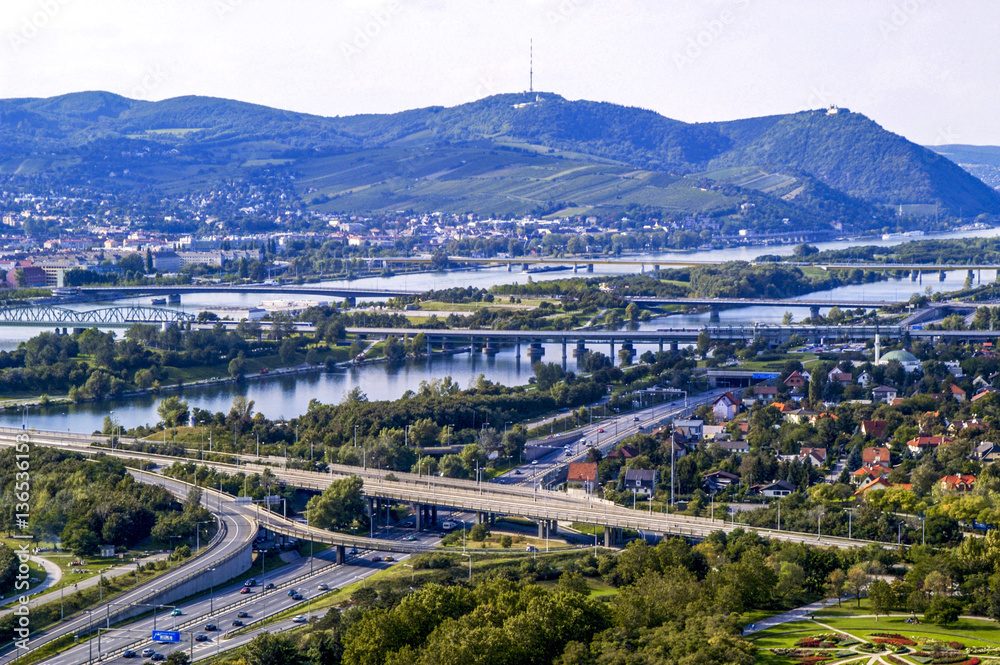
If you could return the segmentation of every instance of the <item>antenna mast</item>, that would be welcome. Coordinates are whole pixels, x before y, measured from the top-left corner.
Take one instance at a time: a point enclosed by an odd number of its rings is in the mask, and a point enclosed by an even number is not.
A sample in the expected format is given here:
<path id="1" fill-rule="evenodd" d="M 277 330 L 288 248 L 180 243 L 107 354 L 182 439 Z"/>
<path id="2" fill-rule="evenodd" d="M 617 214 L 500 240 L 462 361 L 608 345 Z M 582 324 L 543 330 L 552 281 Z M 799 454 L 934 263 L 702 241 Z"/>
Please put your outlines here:
<path id="1" fill-rule="evenodd" d="M 533 39 L 529 41 L 529 93 L 533 93 Z"/>

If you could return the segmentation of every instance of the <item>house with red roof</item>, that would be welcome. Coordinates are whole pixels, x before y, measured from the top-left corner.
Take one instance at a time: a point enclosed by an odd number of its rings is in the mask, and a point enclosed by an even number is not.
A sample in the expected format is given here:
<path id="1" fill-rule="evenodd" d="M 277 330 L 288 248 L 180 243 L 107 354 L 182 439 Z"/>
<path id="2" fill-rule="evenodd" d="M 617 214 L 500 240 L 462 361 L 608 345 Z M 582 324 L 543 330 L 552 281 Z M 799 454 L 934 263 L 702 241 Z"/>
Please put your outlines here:
<path id="1" fill-rule="evenodd" d="M 739 412 L 742 401 L 731 393 L 727 392 L 719 396 L 713 403 L 713 413 L 717 421 L 728 421 L 733 419 Z"/>
<path id="2" fill-rule="evenodd" d="M 963 493 L 972 491 L 976 481 L 976 477 L 969 474 L 945 475 L 939 482 L 940 486 L 943 491 L 947 491 Z"/>
<path id="3" fill-rule="evenodd" d="M 591 493 L 597 489 L 597 463 L 589 462 L 571 462 L 567 474 L 567 492 L 577 493 L 581 492 L 587 494 Z"/>
<path id="4" fill-rule="evenodd" d="M 887 421 L 883 420 L 866 420 L 862 422 L 861 429 L 862 436 L 880 441 L 881 441 L 887 438 L 886 430 L 888 425 Z"/>
<path id="5" fill-rule="evenodd" d="M 943 436 L 918 436 L 908 441 L 907 446 L 911 453 L 915 455 L 922 454 L 924 451 L 934 449 L 941 445 L 944 445 L 952 442 L 951 438 Z"/>
<path id="6" fill-rule="evenodd" d="M 883 465 L 889 466 L 891 458 L 889 447 L 875 447 L 862 450 L 862 461 L 864 466 Z"/>

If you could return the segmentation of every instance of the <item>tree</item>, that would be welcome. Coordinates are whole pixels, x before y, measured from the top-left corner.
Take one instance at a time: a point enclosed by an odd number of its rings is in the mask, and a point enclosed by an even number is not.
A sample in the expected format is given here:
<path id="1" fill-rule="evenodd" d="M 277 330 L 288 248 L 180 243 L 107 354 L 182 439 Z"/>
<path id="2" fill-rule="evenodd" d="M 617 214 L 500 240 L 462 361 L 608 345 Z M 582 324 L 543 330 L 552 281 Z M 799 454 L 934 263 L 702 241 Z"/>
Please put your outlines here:
<path id="1" fill-rule="evenodd" d="M 828 574 L 825 586 L 826 591 L 829 595 L 837 597 L 838 605 L 840 605 L 846 582 L 846 575 L 842 569 L 838 568 L 832 571 Z"/>
<path id="2" fill-rule="evenodd" d="M 587 596 L 591 594 L 591 590 L 586 580 L 580 572 L 576 571 L 565 571 L 559 578 L 557 585 L 559 589 L 569 592 Z"/>
<path id="3" fill-rule="evenodd" d="M 279 359 L 283 365 L 290 365 L 294 359 L 298 346 L 298 345 L 295 339 L 289 336 L 282 341 L 279 346 Z"/>
<path id="4" fill-rule="evenodd" d="M 961 609 L 960 603 L 954 599 L 941 597 L 936 597 L 930 603 L 925 612 L 925 619 L 939 625 L 944 626 L 954 623 L 958 620 Z"/>
<path id="5" fill-rule="evenodd" d="M 383 352 L 388 361 L 397 362 L 405 359 L 406 353 L 405 345 L 394 335 L 389 335 L 384 342 Z"/>
<path id="6" fill-rule="evenodd" d="M 240 380 L 245 376 L 247 369 L 248 363 L 242 351 L 237 356 L 230 361 L 228 368 L 230 375 L 235 379 Z"/>
<path id="7" fill-rule="evenodd" d="M 896 596 L 888 583 L 881 579 L 876 579 L 870 585 L 868 591 L 868 595 L 873 613 L 877 616 L 878 614 L 888 615 L 895 604 Z"/>
<path id="8" fill-rule="evenodd" d="M 847 572 L 845 588 L 856 596 L 858 608 L 860 604 L 861 595 L 871 582 L 871 577 L 861 566 L 854 566 Z"/>
<path id="9" fill-rule="evenodd" d="M 242 650 L 240 660 L 245 665 L 301 665 L 305 663 L 303 655 L 289 636 L 283 635 L 275 635 L 265 632 L 255 638 Z"/>
<path id="10" fill-rule="evenodd" d="M 503 549 L 508 549 L 513 545 L 513 539 L 509 534 L 505 534 L 500 537 L 500 544 Z"/>
<path id="11" fill-rule="evenodd" d="M 367 524 L 365 501 L 362 494 L 363 480 L 357 476 L 352 476 L 333 481 L 323 493 L 310 499 L 308 503 L 310 525 L 322 528 L 343 528 L 351 526 L 355 522 Z"/>
<path id="12" fill-rule="evenodd" d="M 189 665 L 190 659 L 187 653 L 183 651 L 174 651 L 167 656 L 165 662 L 168 665 Z"/>
<path id="13" fill-rule="evenodd" d="M 165 427 L 176 427 L 187 424 L 189 417 L 189 410 L 188 403 L 175 396 L 170 396 L 161 401 L 156 411 L 163 421 Z"/>
<path id="14" fill-rule="evenodd" d="M 134 378 L 134 382 L 137 387 L 143 390 L 148 390 L 152 385 L 155 378 L 150 369 L 140 369 L 135 372 Z"/>
<path id="15" fill-rule="evenodd" d="M 470 540 L 477 542 L 485 542 L 489 535 L 489 531 L 485 524 L 481 523 L 477 523 L 470 528 L 468 535 Z"/>
<path id="16" fill-rule="evenodd" d="M 625 309 L 625 316 L 629 321 L 633 322 L 638 321 L 640 312 L 638 305 L 634 302 L 630 302 L 628 306 Z"/>
<path id="17" fill-rule="evenodd" d="M 154 272 L 154 263 L 152 253 L 150 248 L 147 248 L 146 252 L 145 263 L 145 271 L 150 274 Z"/>
<path id="18" fill-rule="evenodd" d="M 704 356 L 708 351 L 711 345 L 711 339 L 707 331 L 702 330 L 699 334 L 697 339 L 696 348 L 699 355 Z"/>

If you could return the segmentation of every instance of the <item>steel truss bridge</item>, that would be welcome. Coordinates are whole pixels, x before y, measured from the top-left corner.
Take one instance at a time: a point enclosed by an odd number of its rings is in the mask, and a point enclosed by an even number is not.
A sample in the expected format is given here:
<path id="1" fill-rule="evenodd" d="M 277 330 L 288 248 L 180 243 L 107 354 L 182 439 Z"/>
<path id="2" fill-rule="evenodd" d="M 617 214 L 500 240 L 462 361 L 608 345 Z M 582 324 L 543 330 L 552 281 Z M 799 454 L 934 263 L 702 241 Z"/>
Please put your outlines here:
<path id="1" fill-rule="evenodd" d="M 58 306 L 44 305 L 27 305 L 0 307 L 0 325 L 30 326 L 103 327 L 127 327 L 135 323 L 160 324 L 166 323 L 173 324 L 193 321 L 195 317 L 185 312 L 164 308 L 134 305 L 127 305 L 86 310 L 76 310 Z"/>

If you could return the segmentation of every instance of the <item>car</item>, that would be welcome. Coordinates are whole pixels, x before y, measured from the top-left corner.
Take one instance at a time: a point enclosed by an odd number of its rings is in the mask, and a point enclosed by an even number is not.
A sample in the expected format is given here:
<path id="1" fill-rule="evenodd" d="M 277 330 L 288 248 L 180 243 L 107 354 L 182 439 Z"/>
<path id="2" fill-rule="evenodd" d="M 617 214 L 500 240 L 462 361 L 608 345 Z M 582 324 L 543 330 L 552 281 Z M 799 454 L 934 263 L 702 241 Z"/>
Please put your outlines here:
<path id="1" fill-rule="evenodd" d="M 639 416 L 634 416 L 633 421 L 635 422 L 639 422 L 640 420 Z"/>
<path id="2" fill-rule="evenodd" d="M 381 557 L 378 555 L 374 555 L 371 559 L 372 562 L 379 562 L 381 561 Z"/>
<path id="3" fill-rule="evenodd" d="M 410 541 L 415 541 L 419 539 L 414 535 L 410 535 L 406 537 L 405 540 Z"/>
<path id="4" fill-rule="evenodd" d="M 264 590 L 271 590 L 275 589 L 275 584 L 273 583 L 268 583 L 264 586 Z"/>
<path id="5" fill-rule="evenodd" d="M 146 648 L 140 653 L 142 653 L 142 657 L 147 658 L 151 657 L 155 652 L 155 650 L 151 648 Z"/>
<path id="6" fill-rule="evenodd" d="M 551 439 L 553 438 L 553 434 L 552 436 L 551 434 L 547 436 L 547 439 Z"/>
<path id="7" fill-rule="evenodd" d="M 358 553 L 358 552 L 357 548 L 352 548 L 349 552 L 350 555 L 357 555 Z"/>
<path id="8" fill-rule="evenodd" d="M 532 460 L 531 465 L 536 465 L 538 464 L 538 460 Z"/>
<path id="9" fill-rule="evenodd" d="M 325 583 L 320 583 L 317 587 L 317 589 L 321 591 L 325 591 L 329 589 L 329 586 Z"/>
<path id="10" fill-rule="evenodd" d="M 251 594 L 252 590 L 248 587 L 245 587 L 241 589 L 240 594 Z"/>
<path id="11" fill-rule="evenodd" d="M 162 653 L 156 652 L 149 658 L 153 661 L 164 661 L 166 660 L 166 656 Z"/>
<path id="12" fill-rule="evenodd" d="M 234 619 L 233 621 L 232 619 L 231 625 L 234 627 L 242 627 L 244 624 L 242 620 L 238 619 Z"/>
<path id="13" fill-rule="evenodd" d="M 407 528 L 411 528 L 414 526 L 414 522 L 411 520 L 406 520 L 408 521 L 404 522 L 403 526 Z"/>
<path id="14" fill-rule="evenodd" d="M 208 636 L 202 633 L 198 633 L 194 638 L 196 642 L 205 642 L 209 640 Z"/>
<path id="15" fill-rule="evenodd" d="M 520 469 L 515 469 L 514 471 L 514 475 L 522 475 L 522 473 Z"/>
<path id="16" fill-rule="evenodd" d="M 304 599 L 304 598 L 301 594 L 297 593 L 292 596 L 292 599 L 296 601 L 300 601 Z"/>
<path id="17" fill-rule="evenodd" d="M 293 622 L 298 623 L 305 623 L 308 621 L 307 620 L 306 616 L 302 615 L 297 615 L 293 617 Z"/>
<path id="18" fill-rule="evenodd" d="M 213 632 L 218 630 L 216 624 L 212 623 L 208 623 L 204 626 L 204 630 L 208 632 Z"/>
<path id="19" fill-rule="evenodd" d="M 297 593 L 295 589 L 294 588 L 287 590 L 287 595 L 290 597 L 294 596 Z"/>
<path id="20" fill-rule="evenodd" d="M 390 555 L 388 556 L 386 556 L 384 560 L 387 562 L 394 562 L 394 557 Z"/>
<path id="21" fill-rule="evenodd" d="M 250 616 L 248 612 L 244 611 L 239 611 L 237 615 L 238 618 L 247 618 Z"/>
<path id="22" fill-rule="evenodd" d="M 526 548 L 527 553 L 528 552 L 536 552 L 538 551 L 536 547 L 532 545 L 528 545 Z"/>
<path id="23" fill-rule="evenodd" d="M 606 431 L 602 428 L 601 428 L 597 430 L 599 434 L 600 433 L 604 433 Z"/>
<path id="24" fill-rule="evenodd" d="M 122 653 L 122 657 L 125 658 L 134 658 L 138 657 L 138 655 L 135 651 L 131 650 L 127 650 Z"/>
<path id="25" fill-rule="evenodd" d="M 170 615 L 173 616 L 180 616 L 184 613 L 178 608 L 176 608 L 171 611 Z"/>
<path id="26" fill-rule="evenodd" d="M 244 584 L 245 587 L 254 587 L 256 584 L 256 580 L 252 578 L 245 581 Z"/>

